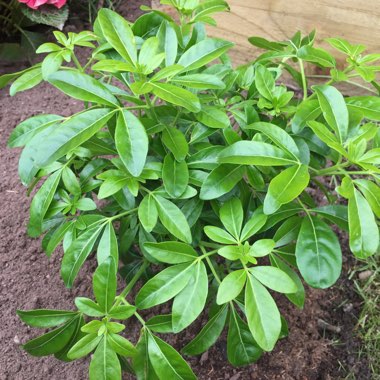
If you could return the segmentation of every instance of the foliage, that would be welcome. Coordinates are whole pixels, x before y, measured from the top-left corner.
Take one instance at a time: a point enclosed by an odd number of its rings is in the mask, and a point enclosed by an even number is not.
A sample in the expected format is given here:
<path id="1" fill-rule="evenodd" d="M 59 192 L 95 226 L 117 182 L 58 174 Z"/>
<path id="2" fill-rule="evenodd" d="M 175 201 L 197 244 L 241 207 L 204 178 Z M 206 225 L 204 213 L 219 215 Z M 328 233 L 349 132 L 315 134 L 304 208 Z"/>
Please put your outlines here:
<path id="1" fill-rule="evenodd" d="M 54 329 L 23 346 L 32 356 L 53 355 L 67 361 L 94 353 L 90 365 L 90 379 L 120 379 L 122 369 L 134 373 L 138 379 L 195 379 L 195 375 L 180 354 L 156 334 L 179 333 L 192 324 L 202 313 L 209 319 L 199 333 L 182 350 L 183 355 L 198 355 L 210 348 L 226 328 L 228 360 L 237 367 L 255 362 L 266 351 L 271 351 L 279 339 L 287 335 L 287 325 L 270 292 L 283 293 L 296 307 L 304 307 L 305 291 L 302 280 L 316 288 L 333 286 L 341 273 L 342 253 L 333 225 L 349 233 L 350 249 L 357 258 L 365 259 L 378 251 L 380 134 L 378 129 L 380 99 L 377 95 L 344 97 L 334 85 L 360 77 L 376 90 L 377 54 L 363 55 L 364 47 L 336 38 L 327 41 L 348 58 L 344 69 L 338 69 L 333 55 L 314 45 L 314 32 L 303 38 L 298 32 L 287 42 L 271 42 L 259 37 L 249 38 L 252 44 L 267 51 L 247 65 L 233 69 L 227 52 L 234 44 L 206 36 L 204 23 L 214 24 L 213 13 L 229 8 L 223 0 L 164 0 L 178 9 L 180 24 L 158 10 L 149 10 L 132 25 L 112 10 L 100 9 L 93 32 L 69 33 L 54 32 L 58 43 L 42 44 L 37 53 L 48 53 L 43 62 L 24 71 L 0 77 L 1 87 L 12 81 L 10 95 L 32 88 L 44 80 L 71 97 L 84 101 L 84 110 L 67 118 L 56 114 L 34 116 L 18 125 L 10 135 L 9 147 L 24 147 L 19 162 L 19 176 L 30 192 L 41 182 L 31 204 L 28 232 L 33 238 L 44 234 L 42 245 L 48 257 L 62 243 L 64 251 L 61 274 L 66 287 L 72 287 L 85 261 L 95 252 L 98 265 L 93 280 L 94 298 L 75 298 L 76 311 L 39 310 L 19 311 L 20 318 L 30 326 Z M 306 63 L 331 71 L 326 82 L 309 88 L 304 68 Z M 142 324 L 139 341 L 134 345 L 122 334 L 131 317 Z M 168 302 L 172 305 L 170 314 L 156 315 L 145 321 L 146 310 Z M 302 88 L 301 97 L 282 84 L 287 71 Z M 75 56 L 76 47 L 89 47 L 93 52 L 84 65 Z M 325 194 L 326 205 L 318 205 L 311 190 L 318 189 Z M 127 284 L 120 294 L 116 285 L 117 269 Z M 137 292 L 135 285 L 141 278 L 144 282 Z"/>

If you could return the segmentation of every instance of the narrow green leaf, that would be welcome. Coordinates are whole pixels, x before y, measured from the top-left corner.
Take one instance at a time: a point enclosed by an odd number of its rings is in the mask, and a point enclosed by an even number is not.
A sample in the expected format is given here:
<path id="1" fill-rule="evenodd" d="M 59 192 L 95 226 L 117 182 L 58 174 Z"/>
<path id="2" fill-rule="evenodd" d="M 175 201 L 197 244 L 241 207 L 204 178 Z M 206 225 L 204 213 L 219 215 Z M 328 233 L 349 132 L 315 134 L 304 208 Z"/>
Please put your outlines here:
<path id="1" fill-rule="evenodd" d="M 321 109 L 322 109 L 323 115 L 327 122 L 330 126 L 336 133 L 341 143 L 345 141 L 347 136 L 349 120 L 348 112 L 347 107 L 342 94 L 334 87 L 326 85 L 321 85 L 319 86 L 314 86 L 313 88 L 317 94 Z"/>
<path id="2" fill-rule="evenodd" d="M 295 293 L 297 291 L 297 287 L 293 280 L 288 276 L 285 272 L 278 268 L 269 266 L 257 266 L 250 269 L 251 274 L 259 281 L 264 285 L 269 288 L 278 292 L 287 294 L 291 293 Z"/>
<path id="3" fill-rule="evenodd" d="M 107 41 L 127 62 L 134 66 L 137 60 L 137 52 L 135 38 L 131 29 L 127 21 L 121 16 L 115 12 L 109 9 L 104 8 L 99 11 L 98 18 L 102 32 Z"/>
<path id="4" fill-rule="evenodd" d="M 230 363 L 235 366 L 244 366 L 257 361 L 262 356 L 262 351 L 255 341 L 247 325 L 241 318 L 233 307 L 230 312 L 229 326 L 227 340 L 227 355 Z"/>
<path id="5" fill-rule="evenodd" d="M 214 345 L 221 333 L 225 325 L 228 312 L 228 308 L 225 304 L 207 323 L 202 329 L 197 336 L 184 347 L 181 351 L 186 355 L 197 355 L 201 354 L 209 349 L 213 345 Z"/>
<path id="6" fill-rule="evenodd" d="M 221 40 L 213 39 L 206 39 L 201 41 L 194 45 L 183 54 L 177 63 L 185 67 L 186 71 L 190 71 L 204 66 L 208 63 L 218 58 L 233 46 L 233 43 Z"/>
<path id="7" fill-rule="evenodd" d="M 39 236 L 42 232 L 42 226 L 44 218 L 52 202 L 57 189 L 58 185 L 60 181 L 62 172 L 59 170 L 52 174 L 44 183 L 35 195 L 31 204 L 30 209 L 30 217 L 28 225 L 28 233 L 31 237 L 35 237 Z"/>
<path id="8" fill-rule="evenodd" d="M 140 309 L 146 309 L 165 302 L 176 296 L 189 282 L 192 272 L 193 265 L 190 263 L 184 263 L 169 267 L 160 272 L 154 277 L 151 279 L 141 288 L 136 297 L 136 306 Z"/>
<path id="9" fill-rule="evenodd" d="M 160 379 L 166 378 L 176 380 L 196 380 L 196 377 L 189 366 L 175 349 L 166 343 L 164 341 L 148 332 L 148 355 L 155 372 Z"/>
<path id="10" fill-rule="evenodd" d="M 165 156 L 162 171 L 162 177 L 164 186 L 167 193 L 173 198 L 177 198 L 181 196 L 187 188 L 189 179 L 189 174 L 187 165 L 185 161 L 178 162 L 169 154 Z"/>
<path id="11" fill-rule="evenodd" d="M 192 243 L 192 237 L 189 225 L 184 215 L 180 209 L 173 203 L 166 199 L 162 197 L 157 195 L 153 195 L 155 200 L 158 213 L 160 221 L 169 232 L 179 239 L 187 243 Z"/>
<path id="12" fill-rule="evenodd" d="M 245 269 L 240 269 L 242 270 L 237 270 L 230 273 L 225 277 L 219 286 L 217 294 L 217 304 L 221 305 L 231 301 L 237 297 L 241 292 L 246 282 L 247 276 Z"/>
<path id="13" fill-rule="evenodd" d="M 294 159 L 281 149 L 266 143 L 254 141 L 239 141 L 226 148 L 219 154 L 219 163 L 226 163 L 244 165 L 278 166 L 288 165 L 298 163 Z"/>
<path id="14" fill-rule="evenodd" d="M 169 103 L 179 106 L 181 106 L 192 112 L 200 112 L 201 106 L 198 97 L 189 91 L 171 84 L 158 82 L 149 82 L 152 87 L 153 87 L 152 91 L 156 96 Z"/>
<path id="15" fill-rule="evenodd" d="M 275 302 L 270 294 L 265 287 L 258 282 L 252 275 L 249 275 L 246 287 L 245 296 L 245 303 L 247 319 L 250 330 L 255 340 L 262 349 L 266 351 L 272 351 L 279 337 L 281 330 L 281 320 L 279 312 Z"/>
<path id="16" fill-rule="evenodd" d="M 63 71 L 59 71 L 49 76 L 48 81 L 66 94 L 76 99 L 103 105 L 114 107 L 118 105 L 118 101 L 107 88 L 107 87 L 94 78 L 86 74 L 75 71 L 70 71 L 67 70 Z"/>
<path id="17" fill-rule="evenodd" d="M 220 219 L 222 223 L 228 232 L 238 240 L 240 236 L 240 233 L 242 226 L 244 215 L 242 206 L 241 202 L 239 198 L 232 198 L 223 204 L 223 205 L 220 209 L 219 213 Z"/>
<path id="18" fill-rule="evenodd" d="M 197 252 L 189 245 L 184 243 L 172 241 L 173 242 L 149 243 L 149 242 L 144 244 L 144 249 L 153 257 L 158 261 L 170 264 L 177 264 L 192 261 L 194 261 L 198 256 Z"/>
<path id="19" fill-rule="evenodd" d="M 268 215 L 272 214 L 278 210 L 282 205 L 290 202 L 300 195 L 302 192 L 309 184 L 310 176 L 307 165 L 298 165 L 289 167 L 273 178 L 269 185 L 268 191 L 264 200 L 264 213 Z"/>
<path id="20" fill-rule="evenodd" d="M 140 222 L 144 228 L 147 232 L 151 232 L 156 225 L 157 223 L 158 217 L 158 213 L 157 209 L 156 204 L 152 195 L 148 194 L 150 195 L 145 196 L 141 202 L 138 209 L 138 215 Z"/>
<path id="21" fill-rule="evenodd" d="M 31 310 L 25 311 L 21 310 L 17 310 L 17 314 L 24 323 L 32 327 L 45 328 L 57 326 L 66 322 L 70 320 L 78 313 L 74 311 L 39 309 L 35 310 Z"/>
<path id="22" fill-rule="evenodd" d="M 117 279 L 116 274 L 117 269 L 114 260 L 112 256 L 108 256 L 97 268 L 93 277 L 93 289 L 95 297 L 100 307 L 106 312 L 110 310 L 114 302 L 116 294 L 117 284 Z"/>
<path id="23" fill-rule="evenodd" d="M 90 380 L 121 380 L 121 367 L 120 362 L 117 355 L 111 347 L 105 336 L 103 338 L 98 345 L 96 350 L 92 358 L 89 369 L 89 376 Z"/>
<path id="24" fill-rule="evenodd" d="M 203 310 L 205 305 L 208 293 L 208 279 L 206 267 L 202 261 L 200 261 L 195 265 L 193 267 L 191 276 L 187 285 L 174 299 L 172 313 L 172 324 L 174 333 L 178 333 L 190 325 L 200 314 Z"/>
<path id="25" fill-rule="evenodd" d="M 98 336 L 97 334 L 89 334 L 87 335 L 86 335 L 81 339 L 69 350 L 68 354 L 67 354 L 70 359 L 78 359 L 87 355 L 95 349 L 98 345 L 102 338 L 102 336 Z"/>
<path id="26" fill-rule="evenodd" d="M 227 164 L 220 165 L 211 172 L 203 183 L 201 188 L 200 195 L 200 199 L 205 200 L 216 199 L 232 190 L 235 186 L 243 177 L 245 173 L 245 166 L 238 166 Z"/>

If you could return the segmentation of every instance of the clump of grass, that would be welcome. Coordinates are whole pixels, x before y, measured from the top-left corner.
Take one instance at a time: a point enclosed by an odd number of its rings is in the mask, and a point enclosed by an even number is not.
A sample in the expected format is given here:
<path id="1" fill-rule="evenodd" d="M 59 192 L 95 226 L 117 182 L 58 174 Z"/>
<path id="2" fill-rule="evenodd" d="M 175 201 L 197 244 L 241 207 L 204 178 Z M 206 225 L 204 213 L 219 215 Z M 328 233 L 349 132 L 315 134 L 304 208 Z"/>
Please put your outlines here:
<path id="1" fill-rule="evenodd" d="M 359 358 L 365 356 L 369 363 L 372 374 L 372 379 L 376 380 L 380 379 L 380 275 L 380 254 L 370 258 L 366 264 L 356 269 L 354 275 L 356 288 L 363 301 L 363 308 L 357 326 L 358 332 L 363 341 L 362 345 L 362 349 L 359 353 Z"/>

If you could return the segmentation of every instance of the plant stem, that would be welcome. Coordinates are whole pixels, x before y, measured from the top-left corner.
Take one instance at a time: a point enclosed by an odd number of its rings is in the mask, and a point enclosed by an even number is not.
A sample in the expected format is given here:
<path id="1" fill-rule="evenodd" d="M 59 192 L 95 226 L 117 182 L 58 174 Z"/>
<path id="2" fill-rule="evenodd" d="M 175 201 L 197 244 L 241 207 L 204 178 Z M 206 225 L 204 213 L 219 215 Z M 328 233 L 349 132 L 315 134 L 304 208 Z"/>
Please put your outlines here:
<path id="1" fill-rule="evenodd" d="M 130 214 L 137 211 L 138 209 L 139 208 L 134 208 L 134 209 L 126 211 L 122 213 L 108 218 L 109 221 L 114 221 L 112 220 L 118 219 L 122 217 Z"/>
<path id="2" fill-rule="evenodd" d="M 306 100 L 307 98 L 307 86 L 305 72 L 303 63 L 302 59 L 299 59 L 299 64 L 302 81 L 303 91 L 303 100 Z"/>
<path id="3" fill-rule="evenodd" d="M 73 61 L 78 69 L 82 72 L 84 71 L 84 70 L 79 61 L 75 55 L 73 51 L 71 55 L 73 60 Z"/>
<path id="4" fill-rule="evenodd" d="M 141 316 L 140 316 L 138 312 L 135 312 L 134 314 L 135 316 L 144 327 L 145 327 L 145 322 Z"/>
<path id="5" fill-rule="evenodd" d="M 120 295 L 118 296 L 118 300 L 116 301 L 115 306 L 118 306 L 122 301 L 129 293 L 132 289 L 135 284 L 140 278 L 145 271 L 149 265 L 150 264 L 146 261 L 145 260 L 139 269 L 128 284 L 124 289 Z"/>
<path id="6" fill-rule="evenodd" d="M 214 267 L 209 257 L 207 256 L 205 256 L 205 258 L 210 268 L 212 273 L 219 284 L 221 283 L 221 280 Z M 204 255 L 208 254 L 207 253 L 203 246 L 200 247 Z"/>

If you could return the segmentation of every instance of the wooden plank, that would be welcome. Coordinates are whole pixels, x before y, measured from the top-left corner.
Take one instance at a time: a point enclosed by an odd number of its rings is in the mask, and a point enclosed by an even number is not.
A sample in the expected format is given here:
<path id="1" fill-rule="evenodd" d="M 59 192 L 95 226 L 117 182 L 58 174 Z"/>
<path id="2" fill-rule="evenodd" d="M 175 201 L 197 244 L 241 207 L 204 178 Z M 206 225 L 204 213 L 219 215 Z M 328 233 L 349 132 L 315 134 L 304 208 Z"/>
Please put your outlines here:
<path id="1" fill-rule="evenodd" d="M 298 29 L 307 34 L 314 29 L 317 29 L 317 42 L 327 47 L 326 43 L 322 42 L 324 38 L 341 36 L 353 43 L 360 43 L 366 45 L 371 52 L 380 52 L 380 0 L 374 0 L 361 1 L 355 0 L 269 0 L 265 1 L 257 0 L 229 0 L 231 12 L 219 14 L 215 17 L 218 23 L 218 27 L 208 28 L 211 35 L 231 40 L 236 43 L 233 53 L 235 63 L 246 63 L 261 52 L 248 43 L 247 38 L 251 36 L 259 36 L 274 40 L 280 40 L 289 39 Z"/>
<path id="2" fill-rule="evenodd" d="M 364 1 L 354 0 L 232 0 L 228 0 L 232 11 L 215 15 L 219 27 L 208 27 L 210 35 L 226 39 L 236 43 L 236 47 L 232 50 L 232 56 L 236 64 L 246 63 L 262 52 L 248 43 L 247 38 L 251 36 L 259 36 L 274 40 L 285 40 L 289 38 L 298 30 L 308 34 L 312 29 L 317 29 L 317 43 L 325 47 L 329 46 L 322 40 L 327 37 L 344 37 L 352 43 L 360 43 L 366 45 L 370 52 L 380 52 L 380 0 L 368 0 Z M 158 7 L 159 0 L 153 0 L 153 5 Z"/>

